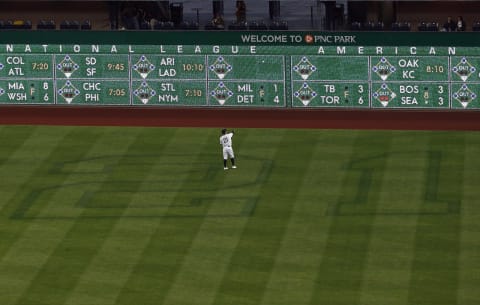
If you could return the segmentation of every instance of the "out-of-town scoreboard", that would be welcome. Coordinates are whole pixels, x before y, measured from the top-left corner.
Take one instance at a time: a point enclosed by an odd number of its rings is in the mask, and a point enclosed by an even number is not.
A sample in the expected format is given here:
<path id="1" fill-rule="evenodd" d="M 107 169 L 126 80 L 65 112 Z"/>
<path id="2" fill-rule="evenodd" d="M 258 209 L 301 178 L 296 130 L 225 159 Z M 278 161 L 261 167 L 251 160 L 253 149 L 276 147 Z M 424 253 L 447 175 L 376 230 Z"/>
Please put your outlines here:
<path id="1" fill-rule="evenodd" d="M 480 109 L 480 47 L 475 45 L 479 40 L 480 34 L 472 33 L 333 33 L 279 32 L 36 32 L 3 32 L 0 38 L 0 104 L 92 105 L 169 106 L 315 108 L 330 107 L 367 108 Z"/>

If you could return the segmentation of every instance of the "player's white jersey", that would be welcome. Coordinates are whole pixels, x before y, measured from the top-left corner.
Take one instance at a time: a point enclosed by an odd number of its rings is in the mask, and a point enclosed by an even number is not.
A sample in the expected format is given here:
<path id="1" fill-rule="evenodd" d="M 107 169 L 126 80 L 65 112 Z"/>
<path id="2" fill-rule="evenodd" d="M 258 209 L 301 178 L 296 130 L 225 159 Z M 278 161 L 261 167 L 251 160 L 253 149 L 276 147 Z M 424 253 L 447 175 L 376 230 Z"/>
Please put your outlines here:
<path id="1" fill-rule="evenodd" d="M 231 147 L 232 145 L 232 141 L 233 133 L 228 133 L 226 134 L 221 136 L 220 139 L 220 143 L 224 148 L 227 147 Z"/>

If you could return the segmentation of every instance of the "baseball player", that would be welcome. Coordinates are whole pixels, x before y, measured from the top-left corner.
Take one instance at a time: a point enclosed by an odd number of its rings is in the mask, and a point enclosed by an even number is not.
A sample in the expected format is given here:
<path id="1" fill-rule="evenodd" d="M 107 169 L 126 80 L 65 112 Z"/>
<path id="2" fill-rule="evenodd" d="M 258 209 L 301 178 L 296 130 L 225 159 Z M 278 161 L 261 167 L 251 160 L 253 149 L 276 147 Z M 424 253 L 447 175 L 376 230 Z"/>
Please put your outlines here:
<path id="1" fill-rule="evenodd" d="M 236 168 L 235 164 L 234 153 L 232 146 L 232 138 L 234 134 L 234 131 L 227 133 L 227 129 L 222 129 L 220 139 L 220 144 L 223 148 L 223 156 L 224 170 L 228 170 L 227 164 L 227 160 L 229 156 L 232 164 L 232 168 L 234 169 Z"/>

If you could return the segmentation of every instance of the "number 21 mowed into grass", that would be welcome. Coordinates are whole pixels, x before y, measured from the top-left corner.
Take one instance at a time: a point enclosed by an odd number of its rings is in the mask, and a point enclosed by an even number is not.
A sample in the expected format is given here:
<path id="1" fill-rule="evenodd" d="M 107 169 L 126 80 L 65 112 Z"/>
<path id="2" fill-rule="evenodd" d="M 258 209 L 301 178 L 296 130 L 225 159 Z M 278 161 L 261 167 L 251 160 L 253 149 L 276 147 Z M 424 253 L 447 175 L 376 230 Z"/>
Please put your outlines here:
<path id="1" fill-rule="evenodd" d="M 224 171 L 219 129 L 196 128 L 0 126 L 0 288 L 0 305 L 70 304 L 85 305 L 233 304 L 294 305 L 476 305 L 480 299 L 480 256 L 479 200 L 480 196 L 480 132 L 319 130 L 297 129 L 236 129 L 233 141 L 237 169 Z"/>

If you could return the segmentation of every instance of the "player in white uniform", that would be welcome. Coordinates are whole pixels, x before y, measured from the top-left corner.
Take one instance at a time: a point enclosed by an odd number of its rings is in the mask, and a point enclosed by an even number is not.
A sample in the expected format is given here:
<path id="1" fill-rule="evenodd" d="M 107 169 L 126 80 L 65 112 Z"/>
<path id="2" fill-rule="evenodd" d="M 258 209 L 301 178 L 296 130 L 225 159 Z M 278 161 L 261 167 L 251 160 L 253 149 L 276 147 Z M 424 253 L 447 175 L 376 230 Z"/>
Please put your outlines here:
<path id="1" fill-rule="evenodd" d="M 232 164 L 232 168 L 236 168 L 235 164 L 234 153 L 232 146 L 232 138 L 234 134 L 234 130 L 228 133 L 226 129 L 222 129 L 220 139 L 220 144 L 223 148 L 224 170 L 228 170 L 227 163 L 227 159 L 230 158 Z"/>

